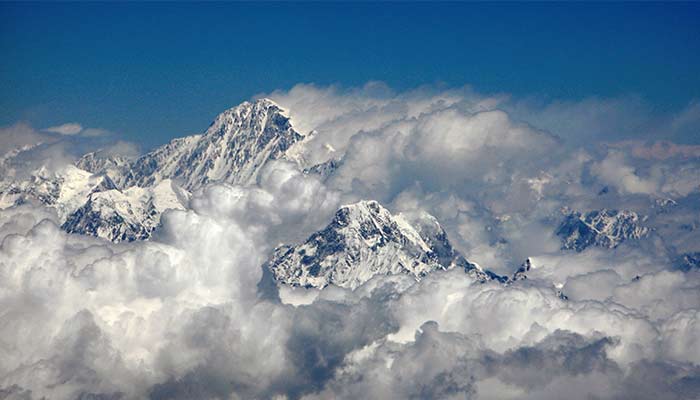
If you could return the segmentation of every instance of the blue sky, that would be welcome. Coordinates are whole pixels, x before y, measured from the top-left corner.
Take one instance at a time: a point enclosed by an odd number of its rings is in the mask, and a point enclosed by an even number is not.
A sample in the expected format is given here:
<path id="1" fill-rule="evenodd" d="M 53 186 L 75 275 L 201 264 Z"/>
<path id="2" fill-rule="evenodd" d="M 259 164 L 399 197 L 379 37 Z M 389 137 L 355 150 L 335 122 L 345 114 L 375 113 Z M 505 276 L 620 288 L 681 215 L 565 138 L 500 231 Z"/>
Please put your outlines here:
<path id="1" fill-rule="evenodd" d="M 301 82 L 357 86 L 371 80 L 380 80 L 399 91 L 425 84 L 453 86 L 469 85 L 484 93 L 503 92 L 546 99 L 576 100 L 591 97 L 640 96 L 654 112 L 663 113 L 681 109 L 700 95 L 700 4 L 343 4 L 339 3 L 311 4 L 160 4 L 1 4 L 0 14 L 0 126 L 25 121 L 39 128 L 75 121 L 87 126 L 104 128 L 149 147 L 173 137 L 203 131 L 217 113 L 257 94 L 290 87 Z"/>

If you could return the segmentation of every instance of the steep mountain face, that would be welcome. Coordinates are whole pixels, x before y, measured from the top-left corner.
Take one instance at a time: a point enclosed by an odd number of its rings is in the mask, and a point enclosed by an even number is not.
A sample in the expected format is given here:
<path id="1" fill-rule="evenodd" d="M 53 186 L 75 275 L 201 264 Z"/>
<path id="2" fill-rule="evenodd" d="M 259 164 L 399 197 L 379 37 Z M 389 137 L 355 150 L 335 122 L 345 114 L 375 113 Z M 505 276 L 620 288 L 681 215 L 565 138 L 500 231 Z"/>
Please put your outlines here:
<path id="1" fill-rule="evenodd" d="M 169 209 L 184 209 L 187 202 L 187 193 L 180 189 L 169 180 L 165 180 L 153 187 L 147 188 L 133 187 L 123 191 L 116 189 L 93 193 L 89 196 L 85 204 L 68 216 L 61 228 L 68 232 L 101 237 L 115 242 L 141 240 L 149 238 L 154 229 L 159 225 L 161 213 Z"/>
<path id="2" fill-rule="evenodd" d="M 352 289 L 356 288 L 376 275 L 397 274 L 408 274 L 418 280 L 433 271 L 459 267 L 479 280 L 504 279 L 465 260 L 450 244 L 444 231 L 433 217 L 426 214 L 413 216 L 393 215 L 376 201 L 361 201 L 340 208 L 331 223 L 325 228 L 311 235 L 303 244 L 296 246 L 282 246 L 277 249 L 266 266 L 272 273 L 275 280 L 283 284 L 294 286 L 322 288 L 331 284 Z"/>
<path id="3" fill-rule="evenodd" d="M 555 233 L 562 238 L 562 249 L 572 249 L 579 252 L 591 246 L 598 246 L 608 248 L 614 248 L 626 240 L 642 238 L 648 234 L 649 229 L 640 225 L 640 217 L 637 213 L 630 211 L 604 210 L 592 211 L 586 213 L 574 212 L 568 214 Z"/>
<path id="4" fill-rule="evenodd" d="M 165 179 L 175 180 L 187 190 L 192 191 L 210 182 L 224 182 L 232 184 L 247 184 L 255 182 L 257 175 L 267 161 L 282 158 L 293 145 L 305 137 L 294 130 L 288 117 L 284 115 L 283 110 L 270 100 L 262 99 L 254 102 L 245 102 L 220 114 L 203 135 L 197 135 L 177 139 L 139 158 L 131 167 L 123 181 L 125 186 L 135 186 L 145 187 L 154 185 Z"/>

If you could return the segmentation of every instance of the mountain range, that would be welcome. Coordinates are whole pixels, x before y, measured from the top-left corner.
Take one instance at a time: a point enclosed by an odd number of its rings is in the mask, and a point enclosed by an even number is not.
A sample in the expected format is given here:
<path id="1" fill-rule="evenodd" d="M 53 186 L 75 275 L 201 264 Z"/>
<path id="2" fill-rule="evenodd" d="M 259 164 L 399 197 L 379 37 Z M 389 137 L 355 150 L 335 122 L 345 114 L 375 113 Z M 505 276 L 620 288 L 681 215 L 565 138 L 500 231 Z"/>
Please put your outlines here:
<path id="1" fill-rule="evenodd" d="M 36 170 L 28 180 L 3 179 L 0 185 L 0 208 L 28 202 L 36 202 L 56 209 L 63 228 L 68 232 L 96 236 L 117 242 L 147 239 L 158 224 L 162 212 L 168 209 L 185 209 L 190 194 L 208 183 L 221 183 L 247 185 L 254 184 L 260 171 L 269 160 L 284 159 L 297 162 L 293 147 L 304 139 L 303 135 L 293 129 L 289 118 L 279 106 L 267 99 L 245 102 L 220 114 L 203 134 L 174 139 L 134 160 L 117 157 L 101 156 L 97 151 L 84 155 L 73 165 L 69 165 L 51 174 L 44 168 Z"/>
<path id="2" fill-rule="evenodd" d="M 186 209 L 192 193 L 211 183 L 238 185 L 254 185 L 262 169 L 269 161 L 283 159 L 293 162 L 305 173 L 327 178 L 342 164 L 342 159 L 332 159 L 322 164 L 306 166 L 302 156 L 307 136 L 295 130 L 285 110 L 267 98 L 245 103 L 220 113 L 204 133 L 175 139 L 133 160 L 121 157 L 107 157 L 98 152 L 85 154 L 75 163 L 52 173 L 44 168 L 37 170 L 27 179 L 4 177 L 0 183 L 0 207 L 35 202 L 55 209 L 62 228 L 69 233 L 96 236 L 115 242 L 145 240 L 158 228 L 161 213 L 169 209 Z M 379 274 L 407 274 L 419 280 L 433 271 L 460 268 L 478 281 L 509 283 L 524 279 L 530 268 L 529 259 L 511 278 L 498 275 L 466 260 L 451 244 L 445 231 L 434 217 L 424 213 L 394 215 L 376 201 L 362 201 L 340 207 L 328 226 L 310 235 L 303 244 L 278 246 L 266 265 L 278 282 L 292 286 L 323 288 L 330 284 L 353 289 Z M 573 212 L 567 215 L 556 232 L 562 238 L 562 248 L 582 251 L 590 246 L 613 248 L 625 240 L 640 239 L 649 231 L 639 225 L 641 218 L 633 212 L 604 210 L 583 213 Z"/>

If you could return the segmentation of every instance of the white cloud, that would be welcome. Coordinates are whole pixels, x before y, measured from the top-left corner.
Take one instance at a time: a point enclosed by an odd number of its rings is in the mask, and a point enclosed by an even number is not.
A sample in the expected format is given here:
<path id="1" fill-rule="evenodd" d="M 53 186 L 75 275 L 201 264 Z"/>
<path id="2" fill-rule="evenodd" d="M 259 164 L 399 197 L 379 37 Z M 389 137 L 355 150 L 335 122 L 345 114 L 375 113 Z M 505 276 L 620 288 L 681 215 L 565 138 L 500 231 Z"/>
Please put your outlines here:
<path id="1" fill-rule="evenodd" d="M 611 152 L 602 160 L 594 164 L 591 168 L 592 173 L 598 177 L 602 182 L 620 189 L 625 193 L 640 193 L 651 194 L 658 191 L 658 185 L 651 179 L 645 178 L 638 175 L 633 167 L 627 164 L 623 154 L 618 152 Z"/>
<path id="2" fill-rule="evenodd" d="M 78 135 L 84 137 L 95 137 L 108 136 L 112 134 L 107 130 L 99 128 L 84 127 L 84 126 L 78 123 L 72 122 L 74 123 L 67 123 L 56 126 L 50 127 L 43 130 L 46 132 L 54 133 L 66 136 L 74 136 Z"/>
<path id="3" fill-rule="evenodd" d="M 82 132 L 84 128 L 81 124 L 77 123 L 65 123 L 61 125 L 55 126 L 43 129 L 48 132 L 57 133 L 63 135 L 76 135 Z"/>

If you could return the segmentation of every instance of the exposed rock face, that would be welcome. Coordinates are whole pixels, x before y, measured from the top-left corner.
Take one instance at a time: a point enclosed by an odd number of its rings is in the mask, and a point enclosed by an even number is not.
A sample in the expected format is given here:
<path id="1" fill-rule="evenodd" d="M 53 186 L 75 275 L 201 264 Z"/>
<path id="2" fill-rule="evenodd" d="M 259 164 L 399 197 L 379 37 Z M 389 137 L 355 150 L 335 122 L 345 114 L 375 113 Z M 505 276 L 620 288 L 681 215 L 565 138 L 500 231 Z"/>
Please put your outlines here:
<path id="1" fill-rule="evenodd" d="M 527 273 L 531 270 L 533 266 L 530 258 L 527 258 L 525 262 L 523 262 L 513 275 L 511 279 L 511 281 L 516 282 L 514 281 L 524 280 L 528 279 Z"/>
<path id="2" fill-rule="evenodd" d="M 327 161 L 313 166 L 308 168 L 304 169 L 304 173 L 311 174 L 315 174 L 319 176 L 323 180 L 327 179 L 330 176 L 342 165 L 342 159 L 331 159 Z"/>
<path id="3" fill-rule="evenodd" d="M 573 212 L 567 215 L 555 233 L 562 238 L 562 249 L 572 249 L 579 252 L 591 246 L 598 246 L 608 248 L 614 248 L 624 241 L 638 239 L 648 235 L 649 229 L 640 225 L 641 218 L 637 213 L 630 211 L 621 211 L 604 209 L 585 213 Z"/>
<path id="4" fill-rule="evenodd" d="M 676 264 L 678 268 L 684 271 L 689 271 L 693 269 L 700 269 L 700 252 L 691 252 L 680 255 Z"/>
<path id="5" fill-rule="evenodd" d="M 483 281 L 494 279 L 504 282 L 504 279 L 469 262 L 453 249 L 443 229 L 432 216 L 425 214 L 415 216 L 393 215 L 376 201 L 361 201 L 340 208 L 331 223 L 325 228 L 311 235 L 303 244 L 296 246 L 283 246 L 277 249 L 267 265 L 276 280 L 281 283 L 294 286 L 322 288 L 331 284 L 347 288 L 354 289 L 376 275 L 407 274 L 418 280 L 431 272 L 456 267 L 462 268 L 477 279 Z"/>

